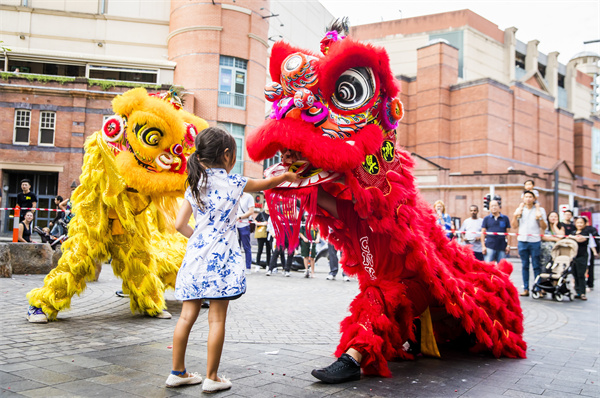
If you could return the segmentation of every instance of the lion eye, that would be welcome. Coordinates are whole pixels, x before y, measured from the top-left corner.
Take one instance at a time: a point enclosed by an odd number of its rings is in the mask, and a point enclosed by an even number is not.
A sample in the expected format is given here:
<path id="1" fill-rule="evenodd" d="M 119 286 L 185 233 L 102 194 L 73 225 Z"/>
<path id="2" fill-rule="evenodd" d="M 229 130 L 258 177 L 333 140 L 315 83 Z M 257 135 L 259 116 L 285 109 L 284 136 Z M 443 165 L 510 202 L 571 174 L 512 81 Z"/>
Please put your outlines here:
<path id="1" fill-rule="evenodd" d="M 140 141 L 144 144 L 148 146 L 154 147 L 158 146 L 159 142 L 163 135 L 162 131 L 154 127 L 146 128 L 143 126 L 136 125 L 134 129 L 136 135 Z"/>
<path id="2" fill-rule="evenodd" d="M 357 68 L 351 68 L 342 73 L 338 79 L 332 99 L 333 104 L 338 108 L 342 110 L 352 110 L 357 109 L 365 105 L 373 98 L 375 89 L 375 82 L 371 68 L 359 67 Z"/>

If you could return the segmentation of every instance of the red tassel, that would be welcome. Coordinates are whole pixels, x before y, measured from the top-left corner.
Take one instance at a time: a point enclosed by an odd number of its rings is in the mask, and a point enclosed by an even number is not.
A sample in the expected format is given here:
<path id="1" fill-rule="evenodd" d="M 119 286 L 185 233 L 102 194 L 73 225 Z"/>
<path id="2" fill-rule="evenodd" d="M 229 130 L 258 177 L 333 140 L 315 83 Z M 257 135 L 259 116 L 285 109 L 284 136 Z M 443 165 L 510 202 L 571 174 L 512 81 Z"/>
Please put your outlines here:
<path id="1" fill-rule="evenodd" d="M 269 209 L 276 235 L 276 242 L 277 246 L 284 246 L 287 239 L 289 250 L 293 250 L 298 246 L 301 223 L 303 214 L 308 213 L 305 222 L 307 232 L 312 228 L 317 208 L 317 200 L 318 186 L 311 186 L 309 187 L 294 189 L 273 189 L 265 191 L 265 196 Z M 306 238 L 311 239 L 310 234 Z"/>

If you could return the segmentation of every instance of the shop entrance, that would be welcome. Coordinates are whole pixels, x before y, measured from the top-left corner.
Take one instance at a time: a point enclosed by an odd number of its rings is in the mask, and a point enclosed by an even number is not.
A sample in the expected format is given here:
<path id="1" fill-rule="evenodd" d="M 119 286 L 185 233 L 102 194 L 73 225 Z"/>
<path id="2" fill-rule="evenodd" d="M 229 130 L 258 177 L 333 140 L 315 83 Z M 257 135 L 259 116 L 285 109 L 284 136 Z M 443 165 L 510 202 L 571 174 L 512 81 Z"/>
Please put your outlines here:
<path id="1" fill-rule="evenodd" d="M 8 208 L 14 208 L 16 205 L 17 195 L 21 190 L 21 180 L 28 179 L 32 182 L 32 186 L 31 190 L 37 197 L 37 208 L 56 208 L 54 200 L 57 194 L 58 184 L 58 172 L 17 171 L 4 170 L 3 186 L 8 186 L 8 191 L 4 191 L 8 200 L 4 202 Z M 56 212 L 50 211 L 38 211 L 35 212 L 34 225 L 42 228 L 48 226 L 49 222 L 56 216 Z M 3 221 L 2 232 L 7 233 L 13 230 L 13 211 L 4 211 L 2 219 Z"/>

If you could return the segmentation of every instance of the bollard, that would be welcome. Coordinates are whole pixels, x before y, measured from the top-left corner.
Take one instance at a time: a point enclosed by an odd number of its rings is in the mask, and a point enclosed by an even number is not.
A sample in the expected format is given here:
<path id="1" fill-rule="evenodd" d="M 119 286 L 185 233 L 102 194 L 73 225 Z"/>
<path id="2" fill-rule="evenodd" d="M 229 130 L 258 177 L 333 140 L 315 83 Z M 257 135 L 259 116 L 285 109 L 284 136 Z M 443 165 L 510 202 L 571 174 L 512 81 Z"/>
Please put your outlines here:
<path id="1" fill-rule="evenodd" d="M 18 242 L 19 232 L 20 212 L 20 206 L 17 205 L 14 209 L 13 222 L 13 243 Z"/>

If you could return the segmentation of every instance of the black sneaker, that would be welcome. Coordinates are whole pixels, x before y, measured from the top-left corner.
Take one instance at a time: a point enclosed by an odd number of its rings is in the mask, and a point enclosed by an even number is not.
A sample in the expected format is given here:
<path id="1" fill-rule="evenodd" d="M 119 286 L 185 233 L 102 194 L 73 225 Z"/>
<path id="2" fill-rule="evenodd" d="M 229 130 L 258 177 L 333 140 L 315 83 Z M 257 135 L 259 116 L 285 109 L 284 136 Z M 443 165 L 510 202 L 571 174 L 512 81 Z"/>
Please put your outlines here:
<path id="1" fill-rule="evenodd" d="M 341 383 L 360 380 L 361 370 L 360 372 L 360 367 L 350 355 L 343 353 L 338 360 L 327 367 L 322 369 L 315 369 L 310 373 L 318 379 L 326 383 L 333 384 Z"/>

